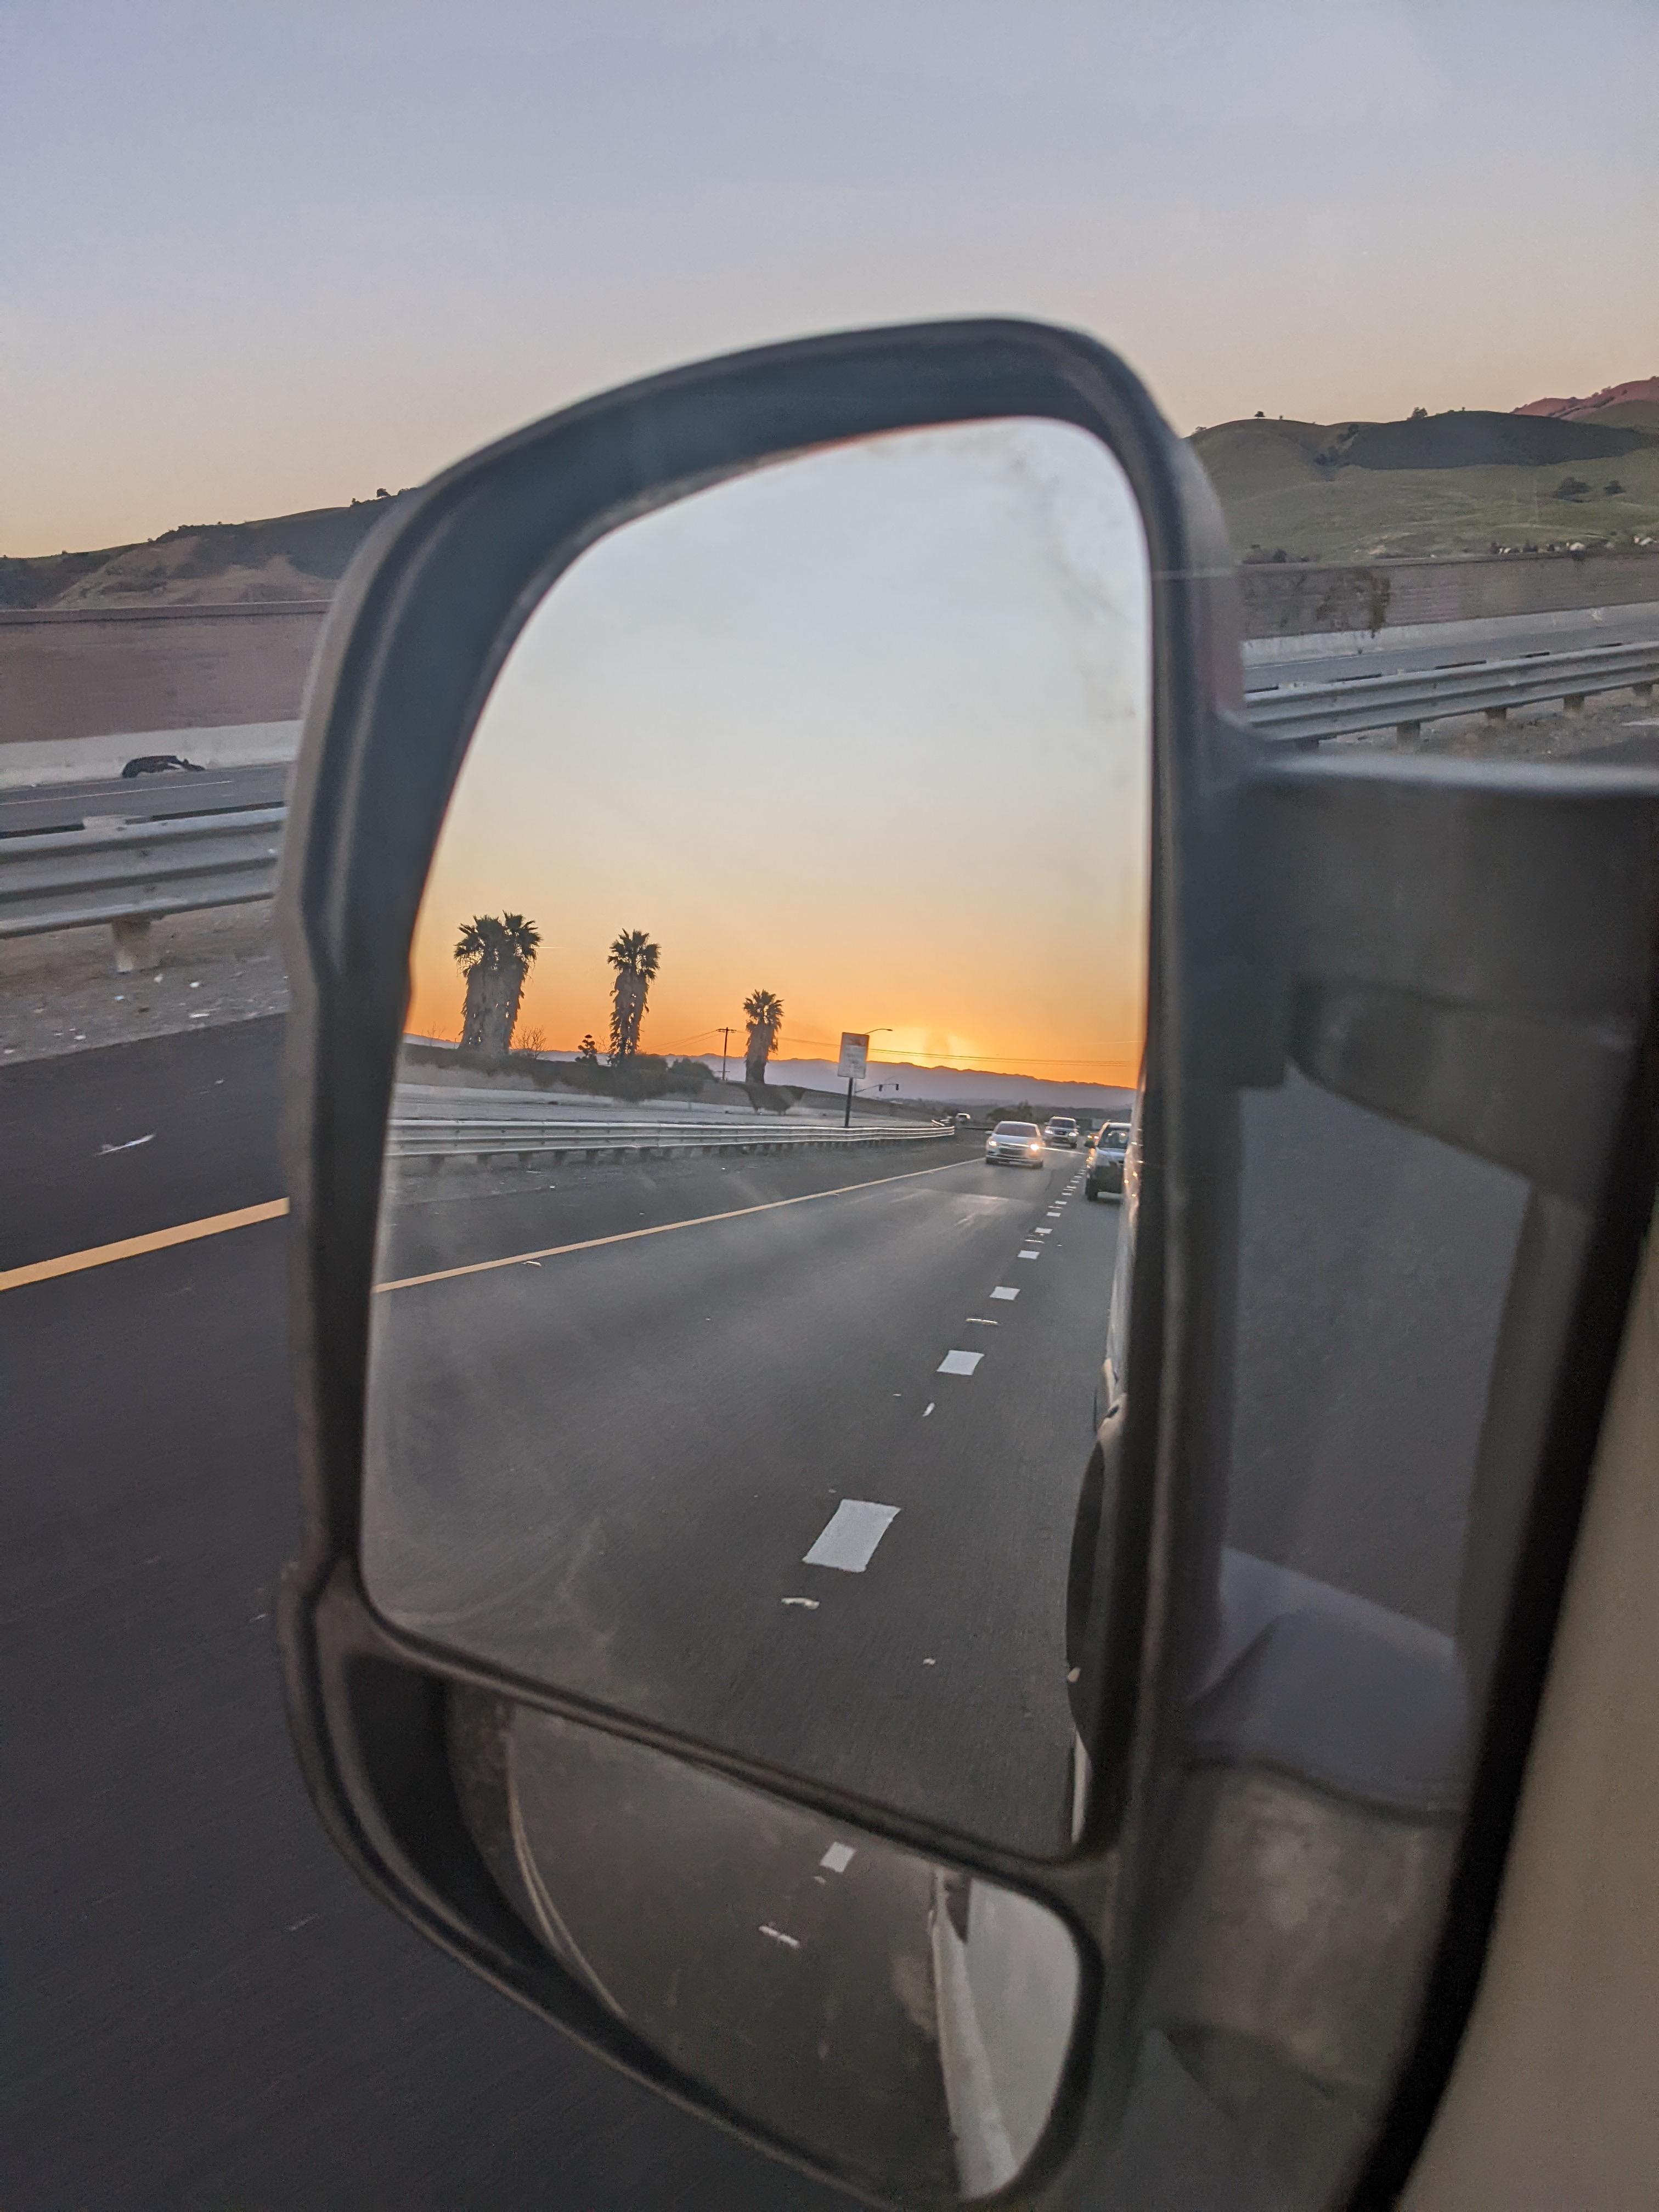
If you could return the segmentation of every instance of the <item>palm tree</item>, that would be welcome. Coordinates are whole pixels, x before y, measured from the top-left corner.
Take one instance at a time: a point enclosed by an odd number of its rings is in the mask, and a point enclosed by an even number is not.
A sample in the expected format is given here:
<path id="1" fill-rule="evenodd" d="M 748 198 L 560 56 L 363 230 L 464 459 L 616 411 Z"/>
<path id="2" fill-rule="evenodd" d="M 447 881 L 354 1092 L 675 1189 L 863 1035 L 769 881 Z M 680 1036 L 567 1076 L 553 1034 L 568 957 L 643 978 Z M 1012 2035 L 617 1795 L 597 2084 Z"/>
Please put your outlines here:
<path id="1" fill-rule="evenodd" d="M 525 978 L 538 953 L 541 935 L 535 923 L 514 912 L 499 916 L 476 915 L 462 927 L 454 956 L 467 981 L 460 1044 L 503 1059 L 508 1052 L 517 1020 Z"/>
<path id="2" fill-rule="evenodd" d="M 651 982 L 659 970 L 660 951 L 641 929 L 622 932 L 611 945 L 607 959 L 617 973 L 613 987 L 611 1025 L 611 1060 L 614 1065 L 636 1054 Z"/>
<path id="3" fill-rule="evenodd" d="M 500 922 L 491 915 L 475 915 L 461 930 L 454 957 L 466 980 L 460 1042 L 462 1048 L 483 1048 L 487 987 L 499 960 Z"/>
<path id="4" fill-rule="evenodd" d="M 526 976 L 536 958 L 541 939 L 538 925 L 517 913 L 506 912 L 501 916 L 501 951 L 494 1035 L 491 1041 L 495 1051 L 503 1057 L 510 1048 L 517 1023 Z"/>
<path id="5" fill-rule="evenodd" d="M 783 1003 L 770 990 L 757 988 L 744 1000 L 742 1009 L 749 1022 L 745 1055 L 745 1083 L 750 1086 L 763 1085 L 767 1064 L 775 1044 L 784 1016 Z"/>

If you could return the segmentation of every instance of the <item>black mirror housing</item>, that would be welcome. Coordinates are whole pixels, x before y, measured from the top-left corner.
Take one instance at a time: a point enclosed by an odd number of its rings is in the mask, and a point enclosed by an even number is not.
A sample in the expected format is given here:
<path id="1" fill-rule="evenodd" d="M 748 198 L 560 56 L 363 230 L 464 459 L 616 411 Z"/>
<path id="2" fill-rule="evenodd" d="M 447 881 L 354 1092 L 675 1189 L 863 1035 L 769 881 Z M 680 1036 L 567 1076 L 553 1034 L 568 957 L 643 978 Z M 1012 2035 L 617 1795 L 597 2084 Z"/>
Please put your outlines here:
<path id="1" fill-rule="evenodd" d="M 1366 2190 L 1410 2162 L 1450 2061 L 1446 2030 L 1471 1999 L 1583 1485 L 1653 1187 L 1653 989 L 1659 777 L 1275 753 L 1243 720 L 1236 586 L 1222 518 L 1202 470 L 1126 366 L 1091 337 L 1025 322 L 985 319 L 834 335 L 697 364 L 582 403 L 472 456 L 397 506 L 363 546 L 340 589 L 314 668 L 285 856 L 280 914 L 291 993 L 285 1133 L 293 1218 L 293 1337 L 302 1461 L 304 1542 L 281 1592 L 280 1629 L 290 1723 L 310 1793 L 333 1840 L 378 1894 L 462 1963 L 657 2090 L 878 2203 L 898 2193 L 879 2173 L 780 2133 L 652 2045 L 535 1936 L 492 1856 L 490 1704 L 538 1710 L 612 1734 L 1048 1906 L 1078 1946 L 1079 2024 L 1048 2128 L 1020 2179 L 1022 2203 L 1092 2202 L 1128 2100 L 1148 1994 L 1167 1990 L 1165 1845 L 1179 1833 L 1193 1713 L 1222 1710 L 1204 1668 L 1224 1638 L 1228 1462 L 1240 1272 L 1241 1098 L 1300 1071 L 1338 1096 L 1541 1181 L 1587 1212 L 1586 1274 L 1559 1356 L 1565 1383 L 1522 1445 L 1540 1468 L 1504 1630 L 1502 1718 L 1480 1721 L 1452 1907 L 1404 1996 L 1397 2078 L 1381 2083 Z M 1101 440 L 1129 478 L 1145 529 L 1152 578 L 1152 887 L 1136 1255 L 1127 1393 L 1109 1414 L 1085 1558 L 1073 1559 L 1079 1719 L 1096 1784 L 1068 1857 L 1045 1864 L 477 1664 L 391 1626 L 369 1603 L 360 1568 L 366 1382 L 382 1144 L 406 1001 L 408 949 L 441 822 L 489 691 L 539 598 L 586 549 L 625 521 L 779 458 L 877 433 L 1013 416 L 1068 422 Z M 1401 893 L 1412 854 L 1432 849 L 1418 897 Z"/>

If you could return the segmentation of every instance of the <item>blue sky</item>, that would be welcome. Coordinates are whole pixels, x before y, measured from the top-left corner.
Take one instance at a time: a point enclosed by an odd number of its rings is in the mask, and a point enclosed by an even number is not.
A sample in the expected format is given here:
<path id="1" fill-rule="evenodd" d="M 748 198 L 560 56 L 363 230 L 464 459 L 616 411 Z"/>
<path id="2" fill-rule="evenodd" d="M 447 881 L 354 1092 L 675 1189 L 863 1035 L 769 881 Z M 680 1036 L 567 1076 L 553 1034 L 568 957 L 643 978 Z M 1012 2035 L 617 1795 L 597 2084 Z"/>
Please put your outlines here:
<path id="1" fill-rule="evenodd" d="M 1519 401 L 1659 371 L 1654 216 L 1659 207 L 1659 7 L 1646 0 L 1419 5 L 1407 0 L 1219 0 L 1155 7 L 1067 0 L 474 0 L 467 7 L 289 0 L 276 9 L 191 0 L 18 0 L 0 7 L 0 344 L 8 404 L 0 551 L 40 552 L 145 536 L 176 524 L 282 512 L 416 482 L 480 441 L 603 385 L 700 354 L 817 328 L 961 312 L 1024 312 L 1089 327 L 1127 354 L 1182 429 L 1255 410 L 1329 418 Z"/>

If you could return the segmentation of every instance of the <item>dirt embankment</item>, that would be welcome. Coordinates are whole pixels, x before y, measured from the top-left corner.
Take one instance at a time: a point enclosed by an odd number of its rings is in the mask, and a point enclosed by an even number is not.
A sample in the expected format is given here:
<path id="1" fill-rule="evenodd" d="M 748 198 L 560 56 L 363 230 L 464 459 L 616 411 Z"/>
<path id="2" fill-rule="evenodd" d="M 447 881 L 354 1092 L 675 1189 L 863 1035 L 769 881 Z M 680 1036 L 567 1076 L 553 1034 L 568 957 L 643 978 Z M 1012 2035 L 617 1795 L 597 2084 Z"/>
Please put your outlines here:
<path id="1" fill-rule="evenodd" d="M 402 495 L 385 494 L 349 505 L 242 524 L 184 525 L 143 544 L 32 558 L 0 558 L 0 610 L 91 609 L 176 605 L 239 605 L 319 600 L 329 598 L 363 538 Z"/>

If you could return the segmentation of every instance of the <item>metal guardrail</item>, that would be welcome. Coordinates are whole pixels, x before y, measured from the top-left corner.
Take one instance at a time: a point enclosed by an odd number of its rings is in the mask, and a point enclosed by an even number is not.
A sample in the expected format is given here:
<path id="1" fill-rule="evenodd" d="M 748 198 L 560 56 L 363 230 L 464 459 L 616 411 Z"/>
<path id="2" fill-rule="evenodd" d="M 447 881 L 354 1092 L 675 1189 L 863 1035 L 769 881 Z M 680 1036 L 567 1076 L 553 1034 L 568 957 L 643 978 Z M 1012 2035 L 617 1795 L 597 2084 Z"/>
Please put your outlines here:
<path id="1" fill-rule="evenodd" d="M 235 810 L 148 820 L 88 817 L 79 828 L 0 836 L 0 938 L 106 922 L 115 927 L 118 966 L 140 965 L 149 918 L 266 898 L 274 894 L 285 806 L 266 802 Z M 1431 720 L 1479 712 L 1497 721 L 1516 708 L 1560 699 L 1571 708 L 1592 694 L 1627 688 L 1650 696 L 1659 678 L 1659 642 L 1649 641 L 1395 674 L 1358 676 L 1344 681 L 1252 692 L 1245 710 L 1252 725 L 1269 741 L 1307 747 L 1331 738 L 1392 726 L 1409 737 Z"/>
<path id="2" fill-rule="evenodd" d="M 9 937 L 100 923 L 140 922 L 159 915 L 269 898 L 274 895 L 285 808 L 278 804 L 242 810 L 156 821 L 128 822 L 116 816 L 70 832 L 9 836 L 0 841 L 0 936 Z"/>
<path id="3" fill-rule="evenodd" d="M 1650 696 L 1659 676 L 1659 642 L 1649 641 L 1395 674 L 1359 676 L 1340 682 L 1258 691 L 1246 696 L 1246 714 L 1253 726 L 1270 739 L 1308 744 L 1392 726 L 1403 735 L 1416 735 L 1425 721 L 1478 712 L 1499 721 L 1514 708 L 1561 699 L 1571 708 L 1592 694 L 1627 688 Z"/>
<path id="4" fill-rule="evenodd" d="M 884 1143 L 938 1141 L 955 1135 L 952 1125 L 938 1122 L 890 1122 L 842 1128 L 827 1121 L 786 1122 L 782 1117 L 756 1115 L 752 1121 L 586 1120 L 569 1115 L 447 1118 L 392 1115 L 386 1157 L 401 1164 L 412 1161 L 530 1164 L 533 1160 L 595 1159 L 606 1155 L 626 1158 L 657 1154 L 855 1146 Z"/>

